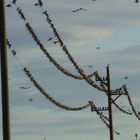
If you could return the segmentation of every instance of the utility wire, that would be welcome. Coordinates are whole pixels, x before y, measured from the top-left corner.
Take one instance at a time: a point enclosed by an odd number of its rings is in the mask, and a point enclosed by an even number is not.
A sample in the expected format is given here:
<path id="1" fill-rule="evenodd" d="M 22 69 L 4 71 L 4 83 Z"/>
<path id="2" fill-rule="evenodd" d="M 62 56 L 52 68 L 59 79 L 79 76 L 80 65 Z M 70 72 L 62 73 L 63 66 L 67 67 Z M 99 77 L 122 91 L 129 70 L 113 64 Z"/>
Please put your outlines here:
<path id="1" fill-rule="evenodd" d="M 49 58 L 51 62 L 54 62 L 55 61 L 47 51 L 44 47 L 43 45 L 38 38 L 34 31 L 29 23 L 30 22 L 26 22 L 26 18 L 22 11 L 20 7 L 17 7 L 18 6 L 14 3 L 12 3 L 16 6 L 16 10 L 20 16 L 21 18 L 25 23 L 25 25 L 27 29 L 32 36 L 35 41 L 36 41 L 37 45 L 39 45 L 40 49 L 45 53 L 46 53 L 47 57 Z M 89 82 L 90 80 L 90 85 L 91 85 L 97 89 L 101 91 L 103 91 L 107 92 L 103 83 L 101 82 L 100 81 L 101 85 L 99 87 L 98 85 L 94 83 L 94 81 L 88 78 L 86 74 L 85 77 L 86 75 L 86 80 L 87 78 Z M 113 102 L 116 107 L 121 111 L 124 113 L 131 115 L 131 114 L 121 108 L 114 102 Z M 98 79 L 102 79 L 98 76 L 100 75 L 94 74 L 96 75 L 95 79 L 97 80 Z M 119 89 L 123 90 L 120 88 L 118 89 L 111 92 L 114 92 L 119 90 Z M 68 51 L 66 47 L 66 49 L 67 51 L 70 56 L 71 56 Z M 84 79 L 84 76 L 83 77 Z"/>
<path id="2" fill-rule="evenodd" d="M 12 54 L 16 59 L 18 63 L 22 69 L 23 71 L 27 76 L 33 84 L 40 92 L 41 94 L 45 96 L 48 100 L 58 107 L 59 107 L 66 110 L 73 111 L 79 111 L 87 108 L 91 106 L 88 104 L 84 105 L 80 107 L 70 107 L 63 104 L 56 100 L 47 93 L 47 91 L 44 91 L 46 90 L 41 87 L 41 86 L 35 79 L 31 72 L 25 67 L 24 66 L 21 62 L 16 55 L 16 50 L 11 47 L 12 46 L 9 40 L 7 38 L 7 44 L 9 49 Z"/>
<path id="3" fill-rule="evenodd" d="M 16 8 L 16 10 L 20 16 L 23 21 L 25 22 L 25 26 L 29 32 L 32 36 L 32 37 L 36 43 L 43 52 L 55 66 L 57 66 L 58 69 L 62 71 L 61 68 L 60 68 L 55 60 L 56 59 L 53 59 L 46 49 L 45 49 L 43 45 L 36 34 L 35 33 L 32 27 L 31 28 L 31 24 L 28 22 L 26 22 L 26 18 L 24 14 L 23 13 L 23 12 L 19 6 L 18 8 L 15 4 Z M 90 80 L 90 85 L 91 85 L 95 88 L 101 91 L 106 91 L 102 85 L 97 85 L 93 80 L 89 79 L 89 77 L 90 76 L 86 75 L 85 74 L 80 76 L 83 76 L 83 80 L 84 78 L 85 80 L 84 75 L 87 77 L 86 78 L 89 82 Z M 97 72 L 94 72 L 94 73 L 90 75 L 91 76 L 95 75 L 96 76 L 97 76 Z M 73 60 L 72 56 L 69 54 L 69 55 L 72 59 Z M 79 68 L 78 64 L 77 67 Z M 83 71 L 82 69 L 81 71 Z"/>
<path id="4" fill-rule="evenodd" d="M 60 36 L 53 23 L 52 24 L 52 20 L 49 14 L 48 15 L 48 11 L 44 9 L 46 8 L 43 7 L 43 3 L 42 0 L 38 0 L 38 2 L 34 4 L 36 5 L 34 6 L 38 6 L 42 9 L 42 13 L 46 16 L 47 21 L 50 26 L 50 27 L 53 31 L 54 36 L 56 37 L 60 46 L 61 48 L 62 46 L 62 49 L 67 55 L 70 61 L 71 62 L 72 62 L 75 67 L 78 71 L 79 72 L 83 72 L 83 70 L 80 70 L 80 67 L 79 69 L 78 65 L 70 54 L 66 46 Z M 111 90 L 112 95 L 113 93 L 116 94 L 123 92 L 124 93 L 125 91 L 126 95 L 128 93 L 126 85 L 123 85 L 123 86 L 117 89 L 113 90 Z M 114 102 L 113 102 L 116 107 L 121 111 L 124 113 L 131 115 L 132 115 L 132 113 L 128 111 L 126 111 L 120 107 Z M 84 73 L 80 73 L 84 78 L 87 82 L 87 78 L 86 78 Z M 101 76 L 100 78 L 98 74 L 96 77 L 96 80 L 100 80 L 101 82 Z M 104 84 L 102 82 L 100 83 L 104 89 L 106 89 Z M 107 92 L 107 90 L 104 91 Z"/>

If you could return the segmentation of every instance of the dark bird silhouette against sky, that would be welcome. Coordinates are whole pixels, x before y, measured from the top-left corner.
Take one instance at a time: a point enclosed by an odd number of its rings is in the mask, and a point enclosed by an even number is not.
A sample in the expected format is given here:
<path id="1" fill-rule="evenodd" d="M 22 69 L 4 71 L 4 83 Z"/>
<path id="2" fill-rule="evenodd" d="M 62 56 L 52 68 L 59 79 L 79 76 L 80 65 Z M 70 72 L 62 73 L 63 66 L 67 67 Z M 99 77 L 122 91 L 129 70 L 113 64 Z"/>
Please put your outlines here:
<path id="1" fill-rule="evenodd" d="M 138 3 L 139 1 L 140 0 L 135 0 L 135 3 Z"/>
<path id="2" fill-rule="evenodd" d="M 6 7 L 12 7 L 11 4 L 7 4 Z"/>
<path id="3" fill-rule="evenodd" d="M 99 48 L 101 47 L 96 47 L 97 50 L 101 49 Z"/>
<path id="4" fill-rule="evenodd" d="M 23 89 L 29 89 L 30 87 L 21 86 L 20 88 Z"/>
<path id="5" fill-rule="evenodd" d="M 13 0 L 12 3 L 15 4 L 16 2 L 16 0 Z"/>
<path id="6" fill-rule="evenodd" d="M 49 36 L 48 41 L 50 41 L 54 38 L 52 37 L 50 37 Z"/>
<path id="7" fill-rule="evenodd" d="M 81 10 L 86 11 L 88 10 L 83 8 L 78 8 L 78 9 L 71 11 L 73 12 L 77 12 Z"/>
<path id="8" fill-rule="evenodd" d="M 128 79 L 128 76 L 125 76 L 124 79 Z"/>
<path id="9" fill-rule="evenodd" d="M 31 102 L 34 100 L 31 98 L 28 100 Z"/>

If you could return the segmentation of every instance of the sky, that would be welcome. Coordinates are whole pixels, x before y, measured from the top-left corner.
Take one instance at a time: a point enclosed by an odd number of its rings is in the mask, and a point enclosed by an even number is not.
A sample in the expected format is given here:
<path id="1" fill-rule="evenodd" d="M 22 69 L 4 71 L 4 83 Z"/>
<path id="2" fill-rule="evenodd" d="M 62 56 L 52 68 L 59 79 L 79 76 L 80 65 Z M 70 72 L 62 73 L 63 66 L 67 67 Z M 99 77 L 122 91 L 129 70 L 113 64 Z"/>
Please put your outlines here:
<path id="1" fill-rule="evenodd" d="M 48 140 L 78 140 L 76 139 L 85 140 L 97 139 L 100 140 L 109 140 L 109 130 L 94 111 L 92 113 L 90 108 L 75 112 L 67 111 L 57 107 L 44 97 L 36 88 L 22 70 L 19 61 L 23 66 L 28 68 L 40 84 L 53 98 L 66 105 L 75 107 L 84 105 L 88 103 L 88 101 L 93 101 L 98 107 L 107 106 L 108 102 L 106 94 L 92 87 L 83 80 L 77 80 L 67 76 L 60 72 L 48 59 L 40 50 L 26 29 L 23 22 L 17 13 L 14 4 L 12 7 L 6 8 L 6 26 L 7 36 L 12 45 L 12 49 L 16 50 L 16 56 L 19 60 L 18 62 L 8 49 L 8 66 L 10 110 L 11 136 L 11 140 L 28 140 L 32 139 L 37 140 L 42 140 L 46 138 Z M 102 76 L 106 76 L 106 67 L 108 63 L 110 66 L 111 84 L 111 88 L 115 89 L 120 87 L 124 84 L 126 84 L 130 95 L 136 110 L 140 112 L 140 85 L 140 68 L 139 64 L 140 60 L 140 38 L 140 20 L 139 16 L 140 10 L 140 3 L 135 3 L 134 0 L 98 0 L 94 1 L 90 0 L 43 0 L 43 9 L 47 10 L 52 20 L 52 21 L 73 58 L 77 63 L 85 72 L 87 74 L 97 71 Z M 53 34 L 52 30 L 46 21 L 45 17 L 42 13 L 42 9 L 38 6 L 33 5 L 38 1 L 36 0 L 24 1 L 18 0 L 16 4 L 17 7 L 21 7 L 26 16 L 27 22 L 29 22 L 49 53 L 67 70 L 78 75 L 78 73 L 68 59 L 66 55 L 59 46 L 58 43 L 54 44 L 55 38 L 50 41 L 47 40 L 54 35 Z M 114 130 L 120 132 L 120 135 L 114 134 L 114 140 L 136 140 L 135 134 L 138 133 L 138 140 L 140 139 L 140 121 L 133 115 L 128 115 L 121 112 L 112 104 L 113 114 L 113 122 Z M 126 97 L 122 95 L 116 101 L 120 106 L 124 106 L 125 110 L 132 110 Z M 0 139 L 2 139 L 2 118 L 1 103 L 0 106 Z M 86 10 L 72 11 L 83 7 Z M 6 0 L 5 5 L 9 4 L 11 0 Z M 30 87 L 26 89 L 20 87 Z M 104 112 L 107 117 L 108 113 Z"/>

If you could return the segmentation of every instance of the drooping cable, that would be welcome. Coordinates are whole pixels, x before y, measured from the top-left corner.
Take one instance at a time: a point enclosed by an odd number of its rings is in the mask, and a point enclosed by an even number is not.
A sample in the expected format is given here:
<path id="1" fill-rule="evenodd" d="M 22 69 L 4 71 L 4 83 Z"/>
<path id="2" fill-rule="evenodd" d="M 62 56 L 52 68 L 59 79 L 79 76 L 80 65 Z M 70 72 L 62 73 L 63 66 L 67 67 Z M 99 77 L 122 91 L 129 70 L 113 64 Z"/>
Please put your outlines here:
<path id="1" fill-rule="evenodd" d="M 12 54 L 14 56 L 21 67 L 23 71 L 27 76 L 33 84 L 40 92 L 41 94 L 45 96 L 48 100 L 58 107 L 59 107 L 66 110 L 73 111 L 79 111 L 87 108 L 91 105 L 87 104 L 80 107 L 70 107 L 63 104 L 59 102 L 49 95 L 46 90 L 41 87 L 41 86 L 35 79 L 31 72 L 25 67 L 23 65 L 20 61 L 16 55 L 16 53 L 15 49 L 12 49 L 10 41 L 7 39 L 7 43 L 8 47 Z"/>
<path id="2" fill-rule="evenodd" d="M 138 114 L 137 112 L 139 111 L 136 111 L 136 110 L 132 102 L 131 98 L 129 94 L 127 94 L 128 100 L 133 112 L 138 120 L 140 120 L 140 116 Z"/>
<path id="3" fill-rule="evenodd" d="M 89 104 L 83 105 L 85 106 L 77 107 L 71 107 L 64 105 L 61 103 L 57 101 L 47 93 L 35 79 L 34 77 L 29 70 L 25 67 L 24 66 L 23 70 L 27 76 L 34 85 L 40 92 L 41 93 L 51 102 L 55 105 L 63 109 L 71 111 L 79 111 L 85 109 L 89 107 Z"/>
<path id="4" fill-rule="evenodd" d="M 25 25 L 27 28 L 27 29 L 31 34 L 34 40 L 36 41 L 37 45 L 39 45 L 40 49 L 45 53 L 46 53 L 47 57 L 49 58 L 51 62 L 55 62 L 55 61 L 47 51 L 44 47 L 43 44 L 42 44 L 33 30 L 30 24 L 28 23 L 30 22 L 26 22 L 26 20 L 25 16 L 22 11 L 21 8 L 17 7 L 16 4 L 15 5 L 17 8 L 16 9 L 21 18 L 24 20 L 25 24 Z M 88 80 L 92 81 L 89 83 L 93 83 L 94 83 L 93 86 L 92 84 L 89 85 L 91 85 L 94 87 L 96 87 L 98 90 L 107 92 L 105 88 L 106 87 L 102 85 L 105 85 L 101 83 L 101 85 L 99 86 L 96 84 L 94 82 L 93 80 L 89 79 Z M 100 79 L 99 75 L 97 75 L 99 74 L 95 72 L 94 75 L 95 75 L 95 79 Z M 123 109 L 119 109 L 121 108 L 116 104 L 114 103 L 119 110 L 122 111 L 125 113 L 126 111 L 125 110 L 123 111 Z M 117 91 L 115 90 L 113 91 L 111 92 L 113 92 Z M 88 78 L 87 75 L 86 78 Z M 128 112 L 127 114 L 129 114 Z"/>
<path id="5" fill-rule="evenodd" d="M 110 128 L 109 123 L 109 118 L 104 115 L 101 111 L 99 111 L 95 104 L 94 105 L 93 101 L 89 101 L 89 104 L 91 108 L 91 112 L 94 108 L 94 110 L 99 117 L 102 121 L 107 127 L 109 129 Z M 113 130 L 113 131 L 116 135 L 120 135 L 120 132 Z"/>
<path id="6" fill-rule="evenodd" d="M 53 31 L 54 36 L 56 37 L 60 46 L 61 48 L 62 46 L 63 52 L 64 50 L 67 55 L 69 59 L 73 64 L 78 71 L 78 72 L 82 72 L 80 74 L 85 78 L 86 78 L 86 74 L 85 77 L 82 69 L 81 71 L 80 68 L 79 69 L 77 64 L 69 52 L 66 46 L 61 38 L 60 34 L 59 33 L 55 27 L 49 14 L 48 15 L 48 11 L 44 9 L 46 8 L 43 7 L 43 3 L 42 0 L 36 0 L 39 2 L 35 3 L 35 6 L 39 6 L 42 10 L 42 12 L 46 17 L 47 21 L 50 26 L 50 27 Z M 117 94 L 120 93 L 118 94 L 123 93 L 124 95 L 124 91 L 127 95 L 128 92 L 126 86 L 127 85 L 123 85 L 123 86 L 117 89 L 113 90 L 111 90 L 111 93 Z M 133 113 L 124 110 L 118 105 L 114 102 L 114 104 L 118 109 L 124 113 L 131 115 Z M 100 81 L 100 85 L 105 89 L 106 89 L 106 85 L 101 82 L 101 76 L 100 78 L 97 74 L 95 81 L 99 81 L 98 80 Z M 107 92 L 107 90 L 104 91 Z"/>
<path id="7" fill-rule="evenodd" d="M 16 10 L 20 16 L 23 21 L 25 22 L 25 26 L 29 32 L 32 36 L 34 40 L 39 47 L 43 52 L 56 67 L 57 65 L 57 68 L 63 72 L 64 72 L 62 69 L 62 67 L 59 67 L 58 63 L 54 60 L 56 59 L 53 59 L 46 49 L 45 49 L 43 45 L 36 34 L 35 33 L 29 22 L 26 22 L 26 19 L 24 14 L 23 13 L 23 12 L 20 7 L 17 7 L 15 3 L 16 9 Z M 97 89 L 101 91 L 105 91 L 107 89 L 103 89 L 105 88 L 101 85 L 97 85 L 91 78 L 90 80 L 90 77 L 98 75 L 97 74 L 97 72 L 95 72 L 90 75 L 86 75 L 84 74 L 81 75 L 82 79 L 86 79 L 84 78 L 85 76 L 87 80 L 90 85 Z M 84 73 L 83 72 L 82 68 L 81 70 L 77 64 L 76 63 L 77 69 L 78 67 L 80 71 L 80 72 Z M 69 53 L 70 59 L 71 57 L 73 61 L 74 60 L 71 55 Z"/>

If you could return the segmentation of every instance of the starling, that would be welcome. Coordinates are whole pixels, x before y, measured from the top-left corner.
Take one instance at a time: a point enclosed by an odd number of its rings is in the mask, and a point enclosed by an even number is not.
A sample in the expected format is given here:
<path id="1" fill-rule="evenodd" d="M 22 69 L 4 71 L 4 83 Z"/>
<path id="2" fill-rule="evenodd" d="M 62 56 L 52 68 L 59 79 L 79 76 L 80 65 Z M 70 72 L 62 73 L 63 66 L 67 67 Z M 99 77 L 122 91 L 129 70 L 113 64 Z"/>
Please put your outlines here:
<path id="1" fill-rule="evenodd" d="M 87 9 L 81 8 L 71 11 L 73 12 L 77 12 L 81 10 L 86 11 L 87 11 Z"/>
<path id="2" fill-rule="evenodd" d="M 138 3 L 139 1 L 140 0 L 135 0 L 135 3 Z"/>
<path id="3" fill-rule="evenodd" d="M 7 4 L 6 7 L 12 7 L 11 4 Z"/>

